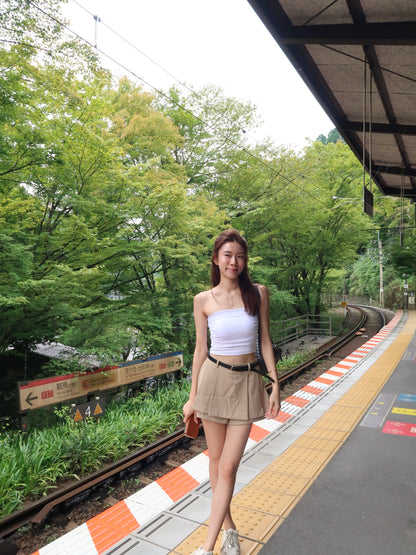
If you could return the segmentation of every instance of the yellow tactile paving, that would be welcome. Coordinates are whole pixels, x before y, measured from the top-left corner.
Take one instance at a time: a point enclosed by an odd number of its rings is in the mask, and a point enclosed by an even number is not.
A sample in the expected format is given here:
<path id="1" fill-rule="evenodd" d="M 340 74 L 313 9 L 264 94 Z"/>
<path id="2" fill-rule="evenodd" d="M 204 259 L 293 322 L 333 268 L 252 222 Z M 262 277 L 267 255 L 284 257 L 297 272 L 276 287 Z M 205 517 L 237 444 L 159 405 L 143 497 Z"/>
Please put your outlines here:
<path id="1" fill-rule="evenodd" d="M 401 333 L 379 358 L 353 386 L 313 425 L 294 443 L 251 482 L 233 497 L 232 510 L 241 537 L 240 545 L 242 555 L 256 555 L 288 515 L 346 439 L 362 417 L 403 356 L 414 334 L 416 319 L 416 311 L 411 311 Z M 206 525 L 202 525 L 171 553 L 187 555 L 203 543 L 206 533 Z M 219 553 L 220 542 L 217 542 L 214 553 Z"/>
<path id="2" fill-rule="evenodd" d="M 278 458 L 276 461 L 276 465 L 273 470 L 283 474 L 287 473 L 287 474 L 305 478 L 310 479 L 314 477 L 316 473 L 322 466 L 323 462 L 317 461 L 310 461 L 306 460 L 302 461 L 297 461 L 297 465 L 292 458 L 292 461 L 289 456 L 288 459 L 281 463 Z M 290 464 L 293 460 L 293 465 Z M 270 467 L 267 468 L 270 470 Z"/>
<path id="3" fill-rule="evenodd" d="M 255 541 L 262 541 L 268 532 L 273 528 L 273 529 L 280 519 L 276 515 L 268 514 L 245 507 L 233 505 L 233 517 L 240 535 L 251 539 Z"/>
<path id="4" fill-rule="evenodd" d="M 318 439 L 334 441 L 339 444 L 345 439 L 348 433 L 343 431 L 326 429 L 325 428 L 311 427 L 302 435 L 302 438 L 312 437 Z"/>
<path id="5" fill-rule="evenodd" d="M 234 496 L 232 503 L 232 508 L 238 505 L 277 516 L 280 516 L 294 500 L 294 496 L 274 492 L 273 496 L 267 495 L 266 496 L 264 488 L 254 487 L 250 484 Z"/>
<path id="6" fill-rule="evenodd" d="M 308 484 L 309 480 L 303 477 L 293 476 L 272 471 L 265 470 L 257 477 L 251 481 L 250 485 L 257 487 L 266 491 L 271 491 L 288 494 L 294 496 L 299 494 Z"/>
<path id="7" fill-rule="evenodd" d="M 326 461 L 329 455 L 328 452 L 302 448 L 299 448 L 296 441 L 291 448 L 288 449 L 279 457 L 272 462 L 267 468 L 269 470 L 274 470 L 279 473 L 286 472 L 291 475 L 300 476 L 305 476 L 300 472 L 307 466 L 316 464 L 320 465 Z"/>
<path id="8" fill-rule="evenodd" d="M 358 408 L 333 406 L 324 414 L 314 426 L 321 428 L 347 432 L 353 429 L 356 423 L 362 415 L 363 410 Z"/>
<path id="9" fill-rule="evenodd" d="M 202 545 L 205 540 L 207 532 L 207 525 L 203 525 L 198 528 L 170 553 L 173 554 L 188 555 L 192 553 L 193 550 L 198 548 L 198 546 Z M 215 546 L 215 552 L 219 552 L 220 548 L 220 541 L 219 538 Z"/>
<path id="10" fill-rule="evenodd" d="M 336 441 L 338 440 L 306 436 L 305 435 L 300 437 L 297 441 L 297 446 L 300 448 L 318 450 L 318 451 L 333 452 L 339 445 L 341 440 Z M 345 437 L 343 434 L 341 437 Z"/>
<path id="11" fill-rule="evenodd" d="M 368 398 L 372 393 L 372 388 L 365 389 L 361 388 L 360 390 L 355 390 L 352 392 L 347 392 L 349 393 L 348 397 L 343 398 L 342 402 L 342 406 L 349 407 L 354 407 L 362 409 L 367 407 L 368 403 Z"/>

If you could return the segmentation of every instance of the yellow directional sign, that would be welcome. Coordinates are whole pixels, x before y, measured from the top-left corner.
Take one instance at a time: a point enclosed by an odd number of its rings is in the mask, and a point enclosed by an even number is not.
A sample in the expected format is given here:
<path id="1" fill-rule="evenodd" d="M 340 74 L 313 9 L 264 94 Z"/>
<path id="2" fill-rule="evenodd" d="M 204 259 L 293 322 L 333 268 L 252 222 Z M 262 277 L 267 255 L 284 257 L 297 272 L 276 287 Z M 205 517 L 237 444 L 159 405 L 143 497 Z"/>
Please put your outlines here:
<path id="1" fill-rule="evenodd" d="M 78 398 L 99 391 L 117 387 L 178 370 L 183 367 L 183 352 L 176 352 L 123 363 L 118 366 L 112 366 L 98 369 L 90 372 L 70 374 L 26 382 L 18 383 L 20 411 L 25 412 L 72 399 Z"/>
<path id="2" fill-rule="evenodd" d="M 168 355 L 153 357 L 143 360 L 137 360 L 120 365 L 120 384 L 124 385 L 145 379 L 146 378 L 162 375 L 180 369 L 183 365 L 183 357 L 182 353 L 174 353 Z"/>
<path id="3" fill-rule="evenodd" d="M 23 412 L 81 397 L 93 392 L 119 386 L 118 366 L 102 368 L 91 372 L 70 374 L 26 382 L 22 382 L 18 383 L 19 393 L 20 410 Z"/>

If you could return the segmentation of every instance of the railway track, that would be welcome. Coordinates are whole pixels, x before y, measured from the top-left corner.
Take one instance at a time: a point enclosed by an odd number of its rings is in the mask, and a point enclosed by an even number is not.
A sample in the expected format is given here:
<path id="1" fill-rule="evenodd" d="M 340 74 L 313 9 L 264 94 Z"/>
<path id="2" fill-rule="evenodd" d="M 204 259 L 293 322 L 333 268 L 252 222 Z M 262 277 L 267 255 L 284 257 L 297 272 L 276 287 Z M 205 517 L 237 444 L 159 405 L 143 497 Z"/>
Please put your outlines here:
<path id="1" fill-rule="evenodd" d="M 356 349 L 355 343 L 358 345 L 364 343 L 359 339 L 364 335 L 365 341 L 370 337 L 376 334 L 386 323 L 386 317 L 383 311 L 372 307 L 364 307 L 356 305 L 352 307 L 359 312 L 360 317 L 351 330 L 339 337 L 329 342 L 316 351 L 316 354 L 303 364 L 290 371 L 279 378 L 279 382 L 282 386 L 290 380 L 295 378 L 313 366 L 319 361 L 325 358 L 331 358 L 336 354 L 344 356 L 344 350 L 346 349 L 345 355 Z"/>
<path id="2" fill-rule="evenodd" d="M 172 434 L 102 469 L 23 508 L 0 521 L 0 538 L 7 538 L 24 526 L 41 527 L 58 507 L 70 505 L 88 496 L 90 492 L 114 483 L 128 473 L 139 472 L 157 458 L 163 458 L 181 445 L 189 445 L 189 440 L 184 434 L 184 427 Z M 288 383 L 296 383 L 296 379 L 315 365 L 320 361 L 328 360 L 330 365 L 334 364 L 334 355 L 340 360 L 374 335 L 385 323 L 384 315 L 376 308 L 355 306 L 354 308 L 359 314 L 358 320 L 349 332 L 321 347 L 309 361 L 278 378 L 283 390 Z"/>

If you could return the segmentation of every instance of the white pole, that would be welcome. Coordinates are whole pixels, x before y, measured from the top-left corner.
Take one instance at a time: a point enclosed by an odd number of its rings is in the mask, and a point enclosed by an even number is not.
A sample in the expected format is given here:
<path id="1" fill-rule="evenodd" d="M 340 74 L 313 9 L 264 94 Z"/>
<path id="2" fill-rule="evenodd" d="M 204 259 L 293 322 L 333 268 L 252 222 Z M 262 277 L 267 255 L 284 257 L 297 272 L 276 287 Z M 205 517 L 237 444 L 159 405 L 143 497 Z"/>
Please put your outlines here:
<path id="1" fill-rule="evenodd" d="M 378 237 L 379 257 L 380 279 L 380 307 L 383 308 L 384 306 L 384 299 L 383 280 L 383 269 L 382 248 L 382 242 L 379 235 L 379 231 L 378 233 Z"/>

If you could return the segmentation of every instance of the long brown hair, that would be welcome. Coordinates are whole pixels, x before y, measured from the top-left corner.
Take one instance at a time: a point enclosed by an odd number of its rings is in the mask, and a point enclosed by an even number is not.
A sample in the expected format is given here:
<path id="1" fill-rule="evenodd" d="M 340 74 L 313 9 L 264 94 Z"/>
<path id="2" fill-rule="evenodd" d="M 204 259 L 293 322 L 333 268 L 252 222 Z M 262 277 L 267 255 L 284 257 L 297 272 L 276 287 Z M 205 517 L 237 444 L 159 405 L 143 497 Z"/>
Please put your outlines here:
<path id="1" fill-rule="evenodd" d="M 218 266 L 215 261 L 222 246 L 228 242 L 237 242 L 243 249 L 245 256 L 245 266 L 239 277 L 239 285 L 245 309 L 248 314 L 255 315 L 259 312 L 259 302 L 257 293 L 253 284 L 250 278 L 247 265 L 248 261 L 248 247 L 246 241 L 236 229 L 228 229 L 220 234 L 215 241 L 212 254 L 211 275 L 211 284 L 213 288 L 220 283 L 220 271 Z"/>

